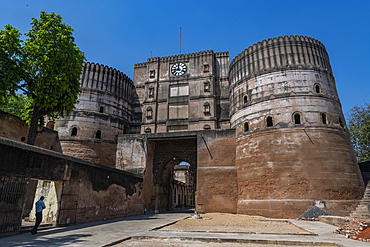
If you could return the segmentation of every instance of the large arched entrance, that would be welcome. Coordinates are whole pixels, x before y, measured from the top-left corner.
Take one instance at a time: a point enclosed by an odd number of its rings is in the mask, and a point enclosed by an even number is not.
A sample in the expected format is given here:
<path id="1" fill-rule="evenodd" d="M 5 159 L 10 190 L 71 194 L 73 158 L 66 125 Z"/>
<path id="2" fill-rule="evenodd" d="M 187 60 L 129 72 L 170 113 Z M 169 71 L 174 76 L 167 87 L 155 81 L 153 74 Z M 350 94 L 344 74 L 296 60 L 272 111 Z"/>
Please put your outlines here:
<path id="1" fill-rule="evenodd" d="M 189 163 L 180 159 L 175 158 L 166 163 L 168 164 L 163 165 L 161 170 L 159 174 L 160 178 L 160 183 L 159 181 L 158 186 L 163 193 L 163 196 L 167 196 L 166 201 L 166 210 L 173 210 L 183 208 L 190 208 L 194 207 L 195 198 L 196 172 Z"/>
<path id="2" fill-rule="evenodd" d="M 197 165 L 197 137 L 187 136 L 189 137 L 166 138 L 148 139 L 155 144 L 153 159 L 153 186 L 154 184 L 153 196 L 155 200 L 153 205 L 156 212 L 160 212 L 172 210 L 179 208 L 185 208 L 194 206 L 195 202 L 195 196 Z M 179 165 L 185 162 L 189 165 Z"/>

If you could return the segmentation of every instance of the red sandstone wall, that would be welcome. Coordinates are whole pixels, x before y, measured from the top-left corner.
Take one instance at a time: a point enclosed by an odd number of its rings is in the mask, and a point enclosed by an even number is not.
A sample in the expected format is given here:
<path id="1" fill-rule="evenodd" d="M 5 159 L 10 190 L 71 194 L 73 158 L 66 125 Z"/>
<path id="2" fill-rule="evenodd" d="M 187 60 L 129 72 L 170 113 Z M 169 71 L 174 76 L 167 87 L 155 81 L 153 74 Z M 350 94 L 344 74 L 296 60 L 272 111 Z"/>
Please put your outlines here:
<path id="1" fill-rule="evenodd" d="M 113 141 L 112 143 L 99 140 L 95 141 L 91 139 L 87 140 L 83 140 L 83 138 L 74 138 L 73 141 L 65 140 L 70 137 L 65 137 L 60 141 L 63 152 L 63 154 L 71 156 L 89 161 L 110 167 L 115 168 L 116 145 Z"/>
<path id="2" fill-rule="evenodd" d="M 309 139 L 303 128 L 275 129 L 255 132 L 248 135 L 241 136 L 237 139 L 236 160 L 236 165 L 239 189 L 238 213 L 264 216 L 278 218 L 293 218 L 297 217 L 307 210 L 317 200 L 324 200 L 329 211 L 337 215 L 349 215 L 349 211 L 353 209 L 362 197 L 364 187 L 356 160 L 349 142 L 348 133 L 344 132 L 342 128 L 327 128 L 314 127 L 305 129 L 313 143 Z"/>
<path id="3" fill-rule="evenodd" d="M 79 186 L 78 201 L 76 216 L 76 224 L 78 224 L 108 219 L 120 218 L 125 216 L 143 214 L 144 210 L 142 202 L 141 191 L 141 183 L 135 184 L 135 193 L 130 196 L 126 194 L 125 188 L 113 183 L 105 190 L 95 190 L 90 180 L 87 175 L 82 173 L 80 174 L 81 182 Z"/>
<path id="4" fill-rule="evenodd" d="M 196 209 L 200 212 L 221 212 L 236 213 L 237 195 L 237 186 L 236 171 L 234 166 L 235 156 L 235 130 L 230 129 L 222 131 L 202 132 L 209 149 L 209 152 L 202 137 L 198 135 L 197 146 L 197 180 Z"/>
<path id="5" fill-rule="evenodd" d="M 152 206 L 151 203 L 151 199 L 153 192 L 152 193 L 153 187 L 153 159 L 155 146 L 154 142 L 148 141 L 147 144 L 146 166 L 145 169 L 143 183 L 142 196 L 142 200 L 147 211 L 148 212 L 154 212 L 154 208 L 149 208 Z"/>

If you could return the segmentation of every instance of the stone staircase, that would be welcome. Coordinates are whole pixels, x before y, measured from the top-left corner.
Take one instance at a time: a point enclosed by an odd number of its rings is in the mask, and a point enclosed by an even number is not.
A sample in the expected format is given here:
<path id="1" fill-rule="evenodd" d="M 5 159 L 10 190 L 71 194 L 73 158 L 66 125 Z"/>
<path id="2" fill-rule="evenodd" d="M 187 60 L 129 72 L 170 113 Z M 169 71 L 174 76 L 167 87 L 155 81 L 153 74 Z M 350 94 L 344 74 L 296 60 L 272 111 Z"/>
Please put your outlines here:
<path id="1" fill-rule="evenodd" d="M 351 217 L 353 217 L 365 219 L 370 219 L 370 180 L 367 184 L 364 195 L 360 203 L 357 207 L 355 211 L 351 213 Z"/>

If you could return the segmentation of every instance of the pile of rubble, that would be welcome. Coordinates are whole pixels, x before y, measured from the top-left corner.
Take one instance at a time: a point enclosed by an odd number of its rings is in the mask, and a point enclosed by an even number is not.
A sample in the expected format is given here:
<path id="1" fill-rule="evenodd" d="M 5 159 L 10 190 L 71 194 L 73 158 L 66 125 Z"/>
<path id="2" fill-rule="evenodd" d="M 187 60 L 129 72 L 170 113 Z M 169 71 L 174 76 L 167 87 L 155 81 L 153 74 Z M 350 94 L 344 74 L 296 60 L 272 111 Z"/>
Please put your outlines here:
<path id="1" fill-rule="evenodd" d="M 300 216 L 297 218 L 300 220 L 319 220 L 319 216 L 325 215 L 329 215 L 332 216 L 333 214 L 319 207 L 315 206 L 313 206 L 305 212 Z"/>
<path id="2" fill-rule="evenodd" d="M 346 235 L 347 238 L 349 238 L 361 241 L 366 241 L 370 242 L 370 220 L 366 220 L 357 218 L 352 218 L 349 222 L 344 225 L 336 230 L 335 233 L 339 234 Z"/>

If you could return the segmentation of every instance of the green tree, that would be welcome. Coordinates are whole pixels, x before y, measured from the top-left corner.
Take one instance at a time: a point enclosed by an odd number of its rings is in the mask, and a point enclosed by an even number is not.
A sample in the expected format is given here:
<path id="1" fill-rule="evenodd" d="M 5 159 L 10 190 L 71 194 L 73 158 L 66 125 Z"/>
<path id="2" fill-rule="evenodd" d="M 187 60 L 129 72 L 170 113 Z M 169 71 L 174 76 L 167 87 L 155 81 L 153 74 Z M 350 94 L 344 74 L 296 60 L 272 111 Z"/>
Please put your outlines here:
<path id="1" fill-rule="evenodd" d="M 59 117 L 63 117 L 71 112 L 76 104 L 80 85 L 78 80 L 82 70 L 82 64 L 85 59 L 84 53 L 75 45 L 72 33 L 74 30 L 69 26 L 62 22 L 62 17 L 53 13 L 49 14 L 42 11 L 39 19 L 32 18 L 31 29 L 24 35 L 28 38 L 22 42 L 20 32 L 16 29 L 9 25 L 6 25 L 4 30 L 0 31 L 0 104 L 7 104 L 10 96 L 15 96 L 17 91 L 20 90 L 25 94 L 26 106 L 22 113 L 22 118 L 28 121 L 30 126 L 27 143 L 33 145 L 37 135 L 37 125 L 43 126 L 44 116 L 48 116 L 53 121 Z"/>
<path id="2" fill-rule="evenodd" d="M 22 117 L 22 112 L 25 108 L 26 104 L 26 99 L 22 94 L 18 94 L 16 95 L 11 95 L 7 97 L 7 103 L 5 104 L 1 104 L 0 106 L 0 110 L 2 110 L 8 112 L 17 116 Z"/>
<path id="3" fill-rule="evenodd" d="M 348 126 L 349 132 L 351 136 L 351 141 L 353 145 L 356 155 L 358 162 L 362 162 L 370 160 L 370 104 L 366 104 L 362 107 L 356 106 L 352 108 L 347 116 L 348 120 Z"/>

